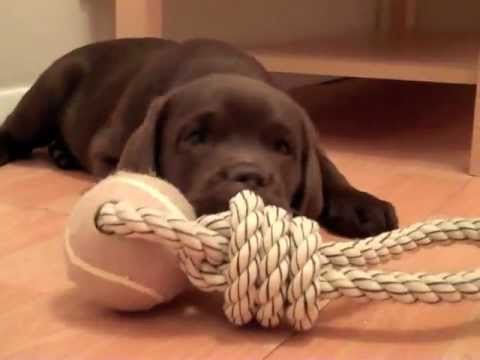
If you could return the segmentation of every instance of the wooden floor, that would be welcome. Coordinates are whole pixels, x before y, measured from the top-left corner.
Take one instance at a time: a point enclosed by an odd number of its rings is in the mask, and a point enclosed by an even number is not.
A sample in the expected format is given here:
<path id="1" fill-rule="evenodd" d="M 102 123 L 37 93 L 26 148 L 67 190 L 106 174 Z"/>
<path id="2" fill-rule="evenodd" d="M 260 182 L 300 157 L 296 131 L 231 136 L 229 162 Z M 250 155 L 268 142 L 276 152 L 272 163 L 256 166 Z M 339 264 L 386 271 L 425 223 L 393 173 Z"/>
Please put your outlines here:
<path id="1" fill-rule="evenodd" d="M 69 210 L 84 189 L 92 184 L 86 175 L 55 170 L 43 159 L 18 163 L 0 168 L 0 359 L 292 359 L 469 359 L 480 359 L 480 303 L 429 306 L 382 303 L 360 305 L 341 300 L 328 303 L 316 328 L 306 334 L 296 334 L 287 329 L 266 331 L 255 326 L 240 329 L 230 326 L 223 317 L 221 310 L 221 296 L 188 293 L 173 303 L 146 314 L 132 316 L 120 315 L 94 306 L 81 298 L 65 276 L 62 245 L 62 233 Z M 467 176 L 470 121 L 473 108 L 473 88 L 390 82 L 347 81 L 323 86 L 313 86 L 296 91 L 295 95 L 309 109 L 319 128 L 322 141 L 333 158 L 355 185 L 394 202 L 403 225 L 435 217 L 480 216 L 480 179 Z M 383 266 L 388 269 L 439 271 L 478 267 L 480 263 L 480 248 L 458 245 L 454 247 L 429 249 Z"/>

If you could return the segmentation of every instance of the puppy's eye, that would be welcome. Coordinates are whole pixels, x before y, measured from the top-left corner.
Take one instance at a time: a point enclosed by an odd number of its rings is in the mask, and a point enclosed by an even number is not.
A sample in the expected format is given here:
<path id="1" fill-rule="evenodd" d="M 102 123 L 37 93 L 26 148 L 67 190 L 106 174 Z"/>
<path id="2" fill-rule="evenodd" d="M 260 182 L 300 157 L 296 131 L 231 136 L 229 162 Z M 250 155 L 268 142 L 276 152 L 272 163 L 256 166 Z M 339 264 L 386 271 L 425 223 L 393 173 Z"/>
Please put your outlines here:
<path id="1" fill-rule="evenodd" d="M 292 153 L 292 148 L 290 144 L 287 140 L 281 139 L 283 140 L 279 140 L 274 143 L 274 150 L 279 153 L 285 155 L 291 155 Z"/>
<path id="2" fill-rule="evenodd" d="M 206 127 L 200 127 L 202 128 L 197 128 L 187 133 L 183 139 L 183 142 L 187 143 L 191 145 L 200 145 L 205 144 L 208 140 L 208 132 Z"/>

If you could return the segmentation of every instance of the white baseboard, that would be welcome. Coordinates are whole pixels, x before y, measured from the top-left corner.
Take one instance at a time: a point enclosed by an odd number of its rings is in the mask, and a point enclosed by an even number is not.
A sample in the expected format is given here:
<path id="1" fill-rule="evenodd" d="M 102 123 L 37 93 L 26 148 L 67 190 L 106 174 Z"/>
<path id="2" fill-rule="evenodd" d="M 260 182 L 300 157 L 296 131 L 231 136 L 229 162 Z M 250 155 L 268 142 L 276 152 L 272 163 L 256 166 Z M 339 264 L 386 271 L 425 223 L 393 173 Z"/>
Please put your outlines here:
<path id="1" fill-rule="evenodd" d="M 17 104 L 23 95 L 28 91 L 29 87 L 28 86 L 9 88 L 0 88 L 0 126 L 6 118 L 14 108 Z"/>

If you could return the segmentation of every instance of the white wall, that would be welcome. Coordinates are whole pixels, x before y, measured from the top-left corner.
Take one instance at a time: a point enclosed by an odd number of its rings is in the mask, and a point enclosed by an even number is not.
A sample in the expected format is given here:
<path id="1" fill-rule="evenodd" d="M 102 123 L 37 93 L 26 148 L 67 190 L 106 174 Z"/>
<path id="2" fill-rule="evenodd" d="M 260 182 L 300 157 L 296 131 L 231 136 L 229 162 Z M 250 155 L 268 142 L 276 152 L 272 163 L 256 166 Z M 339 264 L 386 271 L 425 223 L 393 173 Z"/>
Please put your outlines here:
<path id="1" fill-rule="evenodd" d="M 47 66 L 55 59 L 71 49 L 98 39 L 103 39 L 114 36 L 113 0 L 48 0 L 44 1 L 30 0 L 2 0 L 0 4 L 0 88 L 6 88 L 28 84 Z"/>
<path id="2" fill-rule="evenodd" d="M 23 92 L 50 63 L 63 54 L 76 47 L 95 41 L 113 37 L 114 31 L 114 0 L 0 0 L 0 123 Z"/>

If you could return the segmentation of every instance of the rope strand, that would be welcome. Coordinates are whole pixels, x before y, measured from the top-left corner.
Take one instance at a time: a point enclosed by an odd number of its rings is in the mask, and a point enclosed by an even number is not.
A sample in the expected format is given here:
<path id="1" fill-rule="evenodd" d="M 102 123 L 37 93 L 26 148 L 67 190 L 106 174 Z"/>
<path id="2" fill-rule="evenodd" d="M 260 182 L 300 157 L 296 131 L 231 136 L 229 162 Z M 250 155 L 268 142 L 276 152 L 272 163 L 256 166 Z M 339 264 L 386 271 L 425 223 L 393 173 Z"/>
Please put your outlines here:
<path id="1" fill-rule="evenodd" d="M 204 216 L 194 221 L 187 221 L 156 209 L 136 208 L 126 202 L 109 202 L 100 207 L 95 218 L 96 227 L 101 232 L 108 235 L 116 234 L 128 237 L 134 236 L 166 246 L 177 253 L 181 267 L 193 285 L 203 291 L 218 291 L 224 293 L 224 311 L 228 320 L 237 325 L 243 325 L 255 319 L 264 327 L 275 327 L 285 318 L 296 330 L 307 330 L 313 326 L 320 313 L 320 303 L 326 299 L 349 297 L 362 301 L 373 300 L 391 300 L 403 303 L 422 302 L 432 304 L 440 302 L 457 302 L 465 299 L 480 300 L 480 271 L 432 274 L 422 273 L 411 274 L 361 269 L 366 266 L 378 264 L 409 251 L 433 244 L 449 244 L 454 241 L 471 241 L 480 244 L 480 219 L 432 220 L 357 241 L 323 243 L 317 223 L 304 217 L 292 217 L 283 209 L 272 206 L 265 206 L 262 199 L 252 191 L 243 191 L 230 200 L 230 211 Z"/>

